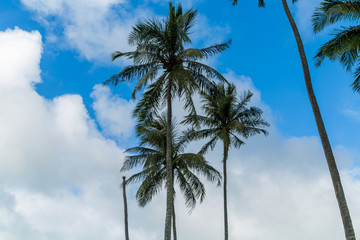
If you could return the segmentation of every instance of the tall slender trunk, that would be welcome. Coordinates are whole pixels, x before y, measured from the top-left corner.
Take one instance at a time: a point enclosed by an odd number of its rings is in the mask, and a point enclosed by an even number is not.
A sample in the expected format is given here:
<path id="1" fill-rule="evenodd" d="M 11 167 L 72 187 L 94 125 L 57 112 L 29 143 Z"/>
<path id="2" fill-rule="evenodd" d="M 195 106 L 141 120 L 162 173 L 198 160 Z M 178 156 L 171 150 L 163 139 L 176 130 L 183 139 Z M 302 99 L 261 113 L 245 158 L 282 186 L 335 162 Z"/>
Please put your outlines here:
<path id="1" fill-rule="evenodd" d="M 227 201 L 227 168 L 226 164 L 228 156 L 228 152 L 229 148 L 227 144 L 224 141 L 224 147 L 223 166 L 223 191 L 224 209 L 224 232 L 225 236 L 224 239 L 227 240 L 228 240 L 228 220 Z"/>
<path id="2" fill-rule="evenodd" d="M 172 220 L 173 228 L 173 240 L 177 240 L 176 224 L 175 207 L 175 194 L 174 183 L 175 179 L 174 172 L 174 169 L 172 173 L 173 177 L 172 180 L 173 194 L 174 198 L 173 199 L 173 214 L 172 219 L 173 221 Z"/>
<path id="3" fill-rule="evenodd" d="M 286 0 L 282 0 L 283 7 L 291 26 L 297 43 L 298 49 L 300 56 L 305 80 L 305 84 L 314 115 L 317 127 L 320 137 L 332 180 L 341 215 L 345 232 L 346 240 L 356 240 L 355 235 L 349 211 L 346 201 L 345 195 L 343 190 L 340 177 L 335 160 L 328 137 L 326 131 L 321 115 L 319 108 L 312 86 L 310 74 L 306 57 L 302 41 L 295 22 L 288 7 Z"/>
<path id="4" fill-rule="evenodd" d="M 167 101 L 167 126 L 166 149 L 166 188 L 167 192 L 166 197 L 166 210 L 165 227 L 164 240 L 171 240 L 171 225 L 173 210 L 173 187 L 172 155 L 172 94 L 171 96 L 172 81 L 170 77 L 168 84 L 168 87 L 166 95 Z"/>
<path id="5" fill-rule="evenodd" d="M 127 206 L 126 189 L 126 179 L 124 175 L 123 177 L 123 181 L 122 185 L 123 189 L 123 193 L 124 209 L 124 215 L 125 231 L 125 240 L 129 240 L 128 222 L 128 211 Z"/>
<path id="6" fill-rule="evenodd" d="M 177 240 L 176 224 L 176 223 L 175 208 L 174 203 L 173 208 L 173 240 Z"/>

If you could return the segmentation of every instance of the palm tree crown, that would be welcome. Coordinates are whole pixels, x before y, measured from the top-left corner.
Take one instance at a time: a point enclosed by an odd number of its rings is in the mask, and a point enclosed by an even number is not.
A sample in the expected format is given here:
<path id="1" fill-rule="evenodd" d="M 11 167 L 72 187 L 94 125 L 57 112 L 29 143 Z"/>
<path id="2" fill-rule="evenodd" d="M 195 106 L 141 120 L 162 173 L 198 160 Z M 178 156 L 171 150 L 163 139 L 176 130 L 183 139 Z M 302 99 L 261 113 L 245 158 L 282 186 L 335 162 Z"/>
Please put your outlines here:
<path id="1" fill-rule="evenodd" d="M 189 139 L 210 138 L 210 141 L 205 144 L 199 153 L 204 153 L 208 151 L 209 147 L 213 149 L 218 139 L 220 140 L 230 147 L 232 146 L 239 148 L 244 143 L 238 136 L 242 136 L 246 138 L 259 133 L 267 134 L 267 131 L 258 127 L 262 127 L 270 125 L 262 118 L 262 111 L 256 107 L 252 107 L 248 108 L 247 105 L 250 101 L 253 94 L 249 91 L 244 93 L 243 97 L 238 102 L 236 89 L 234 84 L 229 85 L 227 88 L 225 84 L 218 84 L 218 87 L 208 94 L 203 92 L 201 95 L 203 99 L 203 106 L 204 116 L 191 114 L 186 117 L 184 123 L 193 123 L 207 127 L 206 129 L 198 130 L 190 130 L 189 135 Z"/>
<path id="2" fill-rule="evenodd" d="M 216 44 L 212 46 L 200 49 L 190 48 L 185 49 L 184 44 L 192 43 L 189 37 L 191 27 L 194 25 L 197 11 L 191 9 L 183 14 L 180 4 L 177 9 L 170 3 L 170 7 L 169 16 L 162 20 L 155 19 L 147 20 L 142 20 L 134 26 L 128 40 L 129 44 L 136 46 L 136 50 L 124 53 L 119 51 L 114 52 L 112 59 L 125 58 L 133 60 L 134 64 L 126 67 L 122 71 L 105 81 L 104 84 L 112 84 L 116 86 L 119 82 L 130 82 L 138 78 L 138 81 L 131 96 L 135 98 L 137 92 L 142 89 L 147 88 L 143 96 L 136 108 L 134 114 L 144 120 L 148 114 L 159 108 L 162 99 L 165 99 L 166 89 L 171 86 L 171 91 L 181 97 L 184 96 L 186 101 L 185 107 L 193 111 L 193 107 L 191 96 L 196 89 L 208 89 L 212 84 L 209 78 L 227 81 L 216 70 L 198 61 L 222 52 L 230 46 L 231 40 L 224 43 Z"/>
<path id="3" fill-rule="evenodd" d="M 141 140 L 140 145 L 126 150 L 133 154 L 126 157 L 121 171 L 126 171 L 140 166 L 143 169 L 129 178 L 126 183 L 137 182 L 142 182 L 136 194 L 139 205 L 143 207 L 150 202 L 153 196 L 161 189 L 166 178 L 166 121 L 166 117 L 163 115 L 152 120 L 137 126 L 137 134 Z M 201 154 L 189 153 L 184 153 L 186 142 L 181 140 L 182 136 L 178 136 L 176 129 L 173 130 L 172 166 L 174 177 L 185 197 L 186 205 L 190 211 L 195 207 L 197 200 L 203 201 L 206 194 L 205 187 L 198 177 L 199 174 L 204 176 L 209 182 L 216 182 L 220 186 L 221 177 L 220 173 L 208 164 L 208 163 Z"/>
<path id="4" fill-rule="evenodd" d="M 354 91 L 360 92 L 360 65 L 358 61 L 359 60 L 360 38 L 360 24 L 347 27 L 342 27 L 334 31 L 333 36 L 330 40 L 321 46 L 314 58 L 316 66 L 320 66 L 324 59 L 327 58 L 331 60 L 337 60 L 344 66 L 347 71 L 351 71 L 355 65 L 354 77 L 355 79 L 352 85 Z M 324 0 L 321 4 L 315 11 L 312 18 L 314 32 L 317 33 L 323 30 L 325 26 L 333 24 L 342 21 L 353 21 L 358 22 L 360 19 L 360 1 L 356 0 Z"/>

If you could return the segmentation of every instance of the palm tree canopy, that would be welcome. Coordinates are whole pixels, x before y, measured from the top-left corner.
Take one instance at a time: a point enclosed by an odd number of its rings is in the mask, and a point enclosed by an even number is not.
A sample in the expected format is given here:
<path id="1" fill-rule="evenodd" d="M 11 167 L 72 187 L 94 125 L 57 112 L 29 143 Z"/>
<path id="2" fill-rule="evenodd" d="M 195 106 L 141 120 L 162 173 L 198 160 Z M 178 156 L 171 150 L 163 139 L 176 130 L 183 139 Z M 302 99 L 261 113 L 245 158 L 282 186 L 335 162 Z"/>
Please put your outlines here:
<path id="1" fill-rule="evenodd" d="M 246 138 L 259 133 L 267 134 L 267 131 L 260 127 L 265 127 L 270 125 L 262 118 L 262 111 L 256 107 L 252 107 L 248 108 L 247 106 L 251 99 L 252 95 L 250 91 L 244 93 L 242 97 L 238 100 L 235 85 L 233 84 L 227 86 L 220 83 L 217 89 L 215 89 L 210 93 L 201 93 L 203 106 L 202 106 L 205 116 L 190 114 L 185 118 L 184 123 L 188 123 L 206 127 L 206 128 L 200 130 L 194 129 L 190 129 L 187 134 L 188 140 L 207 138 L 211 140 L 207 142 L 200 151 L 201 154 L 207 152 L 209 148 L 213 149 L 215 147 L 217 140 L 221 140 L 229 147 L 233 146 L 238 148 L 244 143 L 238 136 L 242 136 Z"/>
<path id="2" fill-rule="evenodd" d="M 180 4 L 176 9 L 170 2 L 169 13 L 168 17 L 161 20 L 157 19 L 144 19 L 137 23 L 133 28 L 129 36 L 128 41 L 130 45 L 136 46 L 136 50 L 129 52 L 121 52 L 117 51 L 113 53 L 112 59 L 124 58 L 132 60 L 134 64 L 126 67 L 121 71 L 108 79 L 103 84 L 111 84 L 116 85 L 120 82 L 130 82 L 136 79 L 138 80 L 131 97 L 135 98 L 138 91 L 145 89 L 143 97 L 136 108 L 134 114 L 141 117 L 157 109 L 164 98 L 168 84 L 170 78 L 172 82 L 170 90 L 180 96 L 185 96 L 186 101 L 185 108 L 194 110 L 191 96 L 196 89 L 205 89 L 209 88 L 212 82 L 208 78 L 226 81 L 221 74 L 214 69 L 206 65 L 199 62 L 199 60 L 208 58 L 224 51 L 230 47 L 231 40 L 200 49 L 190 48 L 185 49 L 184 45 L 191 43 L 190 35 L 190 31 L 195 22 L 197 11 L 192 9 L 184 13 Z"/>
<path id="3" fill-rule="evenodd" d="M 151 201 L 152 197 L 162 189 L 166 178 L 166 119 L 165 115 L 157 116 L 152 121 L 148 121 L 137 126 L 137 134 L 140 138 L 140 145 L 126 150 L 126 152 L 133 154 L 126 157 L 121 171 L 126 171 L 138 167 L 142 167 L 142 170 L 129 178 L 126 182 L 141 182 L 140 186 L 136 194 L 136 197 L 140 206 L 144 206 Z M 201 154 L 188 153 L 184 153 L 186 146 L 186 142 L 180 140 L 183 139 L 178 136 L 177 129 L 173 129 L 173 147 L 172 156 L 173 168 L 175 179 L 184 195 L 188 209 L 191 210 L 195 207 L 197 200 L 203 201 L 206 194 L 205 187 L 197 175 L 201 175 L 211 182 L 216 182 L 220 186 L 221 177 L 220 173 L 208 164 L 208 163 Z"/>
<path id="4" fill-rule="evenodd" d="M 355 25 L 353 26 L 343 27 L 334 30 L 332 38 L 320 47 L 314 58 L 316 66 L 320 66 L 324 59 L 328 58 L 331 60 L 337 60 L 344 66 L 347 71 L 351 71 L 355 65 L 354 77 L 355 79 L 352 85 L 354 91 L 360 92 L 360 63 L 358 62 L 359 58 L 360 40 L 360 25 Z M 315 11 L 312 18 L 313 28 L 314 32 L 317 33 L 323 30 L 325 26 L 331 25 L 340 21 L 358 21 L 360 18 L 360 1 L 356 0 L 324 0 L 321 4 Z"/>

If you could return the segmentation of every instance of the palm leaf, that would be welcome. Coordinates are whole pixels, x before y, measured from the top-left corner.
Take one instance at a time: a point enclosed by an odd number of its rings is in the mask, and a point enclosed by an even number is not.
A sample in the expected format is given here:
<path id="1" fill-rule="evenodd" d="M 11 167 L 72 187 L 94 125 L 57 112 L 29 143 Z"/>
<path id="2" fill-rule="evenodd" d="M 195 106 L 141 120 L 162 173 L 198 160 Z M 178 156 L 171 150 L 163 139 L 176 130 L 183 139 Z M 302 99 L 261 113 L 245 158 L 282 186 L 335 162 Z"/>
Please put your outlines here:
<path id="1" fill-rule="evenodd" d="M 320 5 L 320 7 L 316 8 L 312 18 L 313 29 L 315 33 L 317 33 L 324 29 L 325 26 L 335 23 L 339 21 L 357 21 L 360 17 L 360 2 L 351 0 L 324 0 Z"/>

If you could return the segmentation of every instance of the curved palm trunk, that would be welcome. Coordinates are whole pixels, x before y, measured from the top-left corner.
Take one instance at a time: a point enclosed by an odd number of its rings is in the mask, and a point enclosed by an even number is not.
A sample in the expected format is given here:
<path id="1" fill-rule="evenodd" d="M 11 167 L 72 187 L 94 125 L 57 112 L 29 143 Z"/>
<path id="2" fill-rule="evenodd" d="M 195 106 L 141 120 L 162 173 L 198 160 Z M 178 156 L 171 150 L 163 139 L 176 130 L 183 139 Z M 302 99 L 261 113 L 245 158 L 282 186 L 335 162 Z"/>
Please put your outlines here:
<path id="1" fill-rule="evenodd" d="M 224 228 L 225 240 L 228 240 L 228 219 L 227 202 L 227 169 L 226 162 L 228 157 L 228 153 L 229 147 L 225 142 L 224 144 L 224 148 L 223 165 L 223 190 L 224 208 Z"/>
<path id="2" fill-rule="evenodd" d="M 172 81 L 173 80 L 169 79 L 168 87 L 166 95 L 167 101 L 167 126 L 166 149 L 166 169 L 167 173 L 166 178 L 166 188 L 167 192 L 166 197 L 166 212 L 165 225 L 165 229 L 164 240 L 171 240 L 171 223 L 173 211 L 173 186 L 172 155 L 172 120 L 172 94 L 171 96 Z"/>
<path id="3" fill-rule="evenodd" d="M 310 74 L 306 57 L 302 41 L 295 22 L 288 7 L 286 0 L 282 0 L 282 2 L 284 9 L 293 31 L 297 43 L 298 49 L 300 56 L 305 80 L 305 84 L 314 115 L 317 127 L 320 137 L 325 155 L 329 169 L 333 184 L 341 215 L 345 232 L 346 240 L 356 240 L 355 235 L 349 211 L 346 201 L 342 186 L 340 177 L 335 160 L 328 137 L 326 131 L 317 102 L 312 86 Z"/>
<path id="4" fill-rule="evenodd" d="M 125 240 L 129 240 L 128 222 L 128 211 L 127 206 L 126 189 L 126 183 L 125 179 L 126 180 L 125 176 L 123 176 L 123 181 L 122 185 L 123 189 L 123 193 L 124 209 L 124 215 L 125 231 Z"/>

